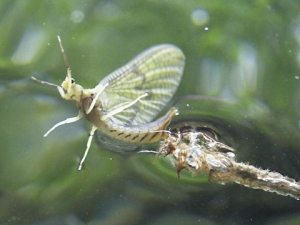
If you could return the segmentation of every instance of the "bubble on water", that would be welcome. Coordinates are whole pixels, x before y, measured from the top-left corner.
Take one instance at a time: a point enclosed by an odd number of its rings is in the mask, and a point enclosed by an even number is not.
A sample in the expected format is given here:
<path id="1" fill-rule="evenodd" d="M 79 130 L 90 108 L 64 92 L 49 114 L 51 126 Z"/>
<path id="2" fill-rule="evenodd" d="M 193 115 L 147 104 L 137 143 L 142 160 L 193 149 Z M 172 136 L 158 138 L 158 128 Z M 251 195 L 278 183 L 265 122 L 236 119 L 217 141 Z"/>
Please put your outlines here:
<path id="1" fill-rule="evenodd" d="M 82 11 L 78 10 L 76 10 L 72 12 L 70 16 L 70 20 L 74 23 L 81 23 L 83 20 L 85 16 L 85 15 Z"/>
<path id="2" fill-rule="evenodd" d="M 207 23 L 209 20 L 209 15 L 207 11 L 203 9 L 195 9 L 191 14 L 191 19 L 194 25 L 195 24 L 197 26 L 201 26 L 207 24 Z"/>

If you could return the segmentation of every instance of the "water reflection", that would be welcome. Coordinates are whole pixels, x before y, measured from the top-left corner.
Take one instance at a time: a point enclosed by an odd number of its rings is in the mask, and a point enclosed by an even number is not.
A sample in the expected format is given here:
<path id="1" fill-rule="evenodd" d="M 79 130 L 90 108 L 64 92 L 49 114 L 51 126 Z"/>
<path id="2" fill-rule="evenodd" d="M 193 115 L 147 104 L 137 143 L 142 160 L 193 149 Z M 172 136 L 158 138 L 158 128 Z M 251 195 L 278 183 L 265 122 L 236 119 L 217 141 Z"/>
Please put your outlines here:
<path id="1" fill-rule="evenodd" d="M 204 9 L 195 9 L 191 14 L 191 19 L 194 25 L 198 26 L 202 26 L 207 24 L 209 21 L 209 13 Z"/>
<path id="2" fill-rule="evenodd" d="M 257 86 L 257 77 L 258 69 L 256 55 L 256 51 L 254 47 L 254 46 L 249 43 L 242 43 L 238 51 L 238 58 L 237 65 L 233 67 L 233 68 L 230 74 L 231 74 L 231 87 L 236 96 L 240 97 L 247 96 L 250 94 L 255 94 Z"/>
<path id="3" fill-rule="evenodd" d="M 73 166 L 78 163 L 85 145 L 89 126 L 82 121 L 63 128 L 47 139 L 42 137 L 45 131 L 58 120 L 74 115 L 76 107 L 58 99 L 56 92 L 29 82 L 30 75 L 47 78 L 54 83 L 60 83 L 65 71 L 56 37 L 60 35 L 65 40 L 74 74 L 84 87 L 92 87 L 106 75 L 126 62 L 138 52 L 150 46 L 161 43 L 172 43 L 182 48 L 187 57 L 186 71 L 176 97 L 191 94 L 202 94 L 220 97 L 227 100 L 218 101 L 190 100 L 177 106 L 182 110 L 177 119 L 194 121 L 215 128 L 236 151 L 237 160 L 246 162 L 299 179 L 299 135 L 300 96 L 299 73 L 300 58 L 299 49 L 299 4 L 296 0 L 280 1 L 236 1 L 234 5 L 224 1 L 139 1 L 105 1 L 91 0 L 83 3 L 72 1 L 2 1 L 0 5 L 1 17 L 1 56 L 0 93 L 1 104 L 0 115 L 1 171 L 0 182 L 1 186 L 0 223 L 31 224 L 33 220 L 39 224 L 59 223 L 96 224 L 112 221 L 122 224 L 217 224 L 287 224 L 298 220 L 299 203 L 293 199 L 257 190 L 252 190 L 233 184 L 223 186 L 208 182 L 206 176 L 192 176 L 186 171 L 182 171 L 180 180 L 176 176 L 176 170 L 172 165 L 173 161 L 167 158 L 156 159 L 154 154 L 130 154 L 122 155 L 100 148 L 94 142 L 84 171 L 79 174 Z M 42 44 L 37 40 L 38 50 L 31 44 L 34 53 L 20 51 L 19 64 L 13 63 L 12 58 L 27 30 L 41 28 L 45 34 Z M 71 21 L 71 14 L 77 10 L 85 14 L 81 23 L 73 23 L 82 19 L 82 15 Z M 249 74 L 239 77 L 250 64 L 256 78 Z M 160 146 L 149 146 L 144 149 L 156 149 Z M 240 84 L 248 90 L 235 86 Z"/>
<path id="4" fill-rule="evenodd" d="M 211 96 L 219 96 L 226 99 L 232 100 L 236 100 L 240 98 L 246 97 L 250 95 L 254 95 L 256 91 L 257 85 L 258 68 L 256 56 L 256 51 L 254 47 L 249 43 L 246 42 L 241 44 L 238 50 L 238 58 L 237 62 L 232 64 L 231 66 L 220 61 L 210 58 L 206 58 L 202 60 L 200 68 L 201 76 L 197 76 L 197 82 L 201 88 L 201 92 Z"/>
<path id="5" fill-rule="evenodd" d="M 46 35 L 42 28 L 35 27 L 25 31 L 19 44 L 17 48 L 13 54 L 12 59 L 13 63 L 19 65 L 23 65 L 32 63 L 32 60 L 36 57 L 39 52 L 41 46 L 45 41 L 45 35 Z"/>

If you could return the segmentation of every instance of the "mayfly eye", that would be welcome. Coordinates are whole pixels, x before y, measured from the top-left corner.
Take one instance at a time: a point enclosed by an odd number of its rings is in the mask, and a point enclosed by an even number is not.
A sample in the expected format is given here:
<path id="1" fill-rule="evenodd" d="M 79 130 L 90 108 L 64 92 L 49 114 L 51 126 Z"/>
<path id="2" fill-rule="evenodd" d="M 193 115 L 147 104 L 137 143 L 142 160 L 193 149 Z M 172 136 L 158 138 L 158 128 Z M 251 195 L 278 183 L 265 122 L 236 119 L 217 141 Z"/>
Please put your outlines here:
<path id="1" fill-rule="evenodd" d="M 73 78 L 71 78 L 71 83 L 74 84 L 75 83 L 75 79 Z"/>

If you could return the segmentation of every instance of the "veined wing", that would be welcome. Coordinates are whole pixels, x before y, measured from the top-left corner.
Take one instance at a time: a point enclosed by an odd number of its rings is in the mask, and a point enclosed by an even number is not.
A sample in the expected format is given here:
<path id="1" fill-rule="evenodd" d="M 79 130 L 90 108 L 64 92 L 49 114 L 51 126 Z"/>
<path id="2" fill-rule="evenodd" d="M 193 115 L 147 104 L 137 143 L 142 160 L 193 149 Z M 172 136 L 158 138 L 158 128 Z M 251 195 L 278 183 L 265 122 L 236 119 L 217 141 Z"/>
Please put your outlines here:
<path id="1" fill-rule="evenodd" d="M 107 76 L 100 82 L 96 88 L 100 86 L 108 85 L 100 95 L 100 99 L 104 111 L 108 113 L 113 110 L 129 103 L 133 101 L 140 96 L 147 92 L 148 96 L 141 99 L 135 104 L 119 113 L 116 114 L 110 118 L 114 123 L 122 125 L 136 125 L 150 122 L 166 104 L 171 99 L 179 84 L 182 76 L 185 62 L 185 57 L 182 51 L 176 46 L 169 44 L 164 44 L 152 47 L 138 55 L 128 63 L 122 67 Z"/>

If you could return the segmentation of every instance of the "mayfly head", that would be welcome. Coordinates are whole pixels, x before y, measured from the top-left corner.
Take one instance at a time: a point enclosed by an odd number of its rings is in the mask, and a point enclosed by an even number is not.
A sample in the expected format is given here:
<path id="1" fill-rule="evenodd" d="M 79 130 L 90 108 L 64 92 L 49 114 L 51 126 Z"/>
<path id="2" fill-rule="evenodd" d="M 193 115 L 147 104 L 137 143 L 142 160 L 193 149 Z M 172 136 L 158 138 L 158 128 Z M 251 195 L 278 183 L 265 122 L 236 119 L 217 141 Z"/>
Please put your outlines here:
<path id="1" fill-rule="evenodd" d="M 80 85 L 76 84 L 74 79 L 68 76 L 67 76 L 65 80 L 62 82 L 61 86 L 45 81 L 40 80 L 34 77 L 30 77 L 34 80 L 40 83 L 45 84 L 49 86 L 57 88 L 62 98 L 68 100 L 74 100 L 78 102 L 80 101 L 83 89 Z"/>
<path id="2" fill-rule="evenodd" d="M 63 48 L 61 40 L 59 36 L 57 36 L 60 47 L 64 60 L 67 70 L 67 75 L 65 79 L 62 83 L 61 85 L 61 89 L 58 89 L 58 90 L 62 97 L 63 98 L 67 100 L 74 100 L 78 102 L 80 101 L 80 99 L 83 89 L 81 86 L 75 83 L 75 79 L 71 77 L 71 69 L 68 62 L 67 57 Z"/>
<path id="3" fill-rule="evenodd" d="M 34 77 L 30 77 L 34 80 L 43 84 L 44 84 L 57 88 L 62 98 L 68 100 L 74 100 L 78 102 L 81 100 L 81 95 L 83 90 L 82 86 L 79 85 L 75 83 L 75 79 L 71 77 L 71 69 L 68 62 L 65 52 L 62 45 L 61 40 L 59 36 L 57 36 L 59 43 L 63 56 L 65 64 L 67 68 L 67 75 L 65 79 L 62 83 L 61 86 L 48 82 L 39 80 Z"/>
<path id="4" fill-rule="evenodd" d="M 58 87 L 58 90 L 61 95 L 61 97 L 67 100 L 74 100 L 78 102 L 81 100 L 81 97 L 83 89 L 82 86 L 79 85 L 75 83 L 75 79 L 71 77 L 71 71 L 69 67 L 68 66 L 67 75 L 65 79 L 62 83 L 60 89 Z"/>

